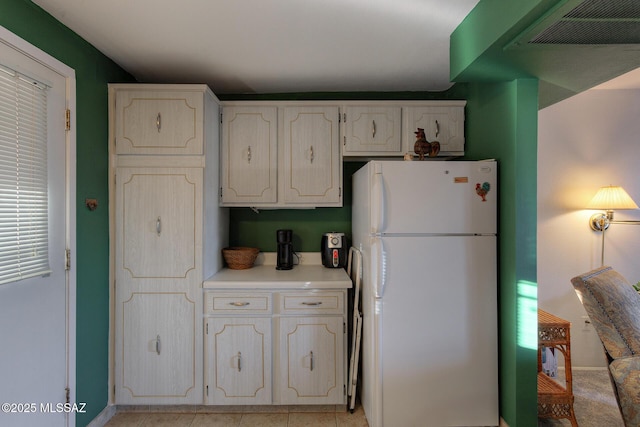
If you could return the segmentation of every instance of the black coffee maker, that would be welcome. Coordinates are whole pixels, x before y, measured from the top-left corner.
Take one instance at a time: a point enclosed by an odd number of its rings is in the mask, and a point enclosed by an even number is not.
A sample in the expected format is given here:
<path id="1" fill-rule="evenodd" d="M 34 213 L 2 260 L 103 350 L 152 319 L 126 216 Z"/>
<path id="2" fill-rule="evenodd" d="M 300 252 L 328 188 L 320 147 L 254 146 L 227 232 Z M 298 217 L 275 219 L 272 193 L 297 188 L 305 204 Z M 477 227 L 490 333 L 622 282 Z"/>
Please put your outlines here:
<path id="1" fill-rule="evenodd" d="M 276 270 L 289 270 L 293 268 L 293 258 L 292 235 L 292 230 L 286 229 L 277 230 L 277 261 Z"/>

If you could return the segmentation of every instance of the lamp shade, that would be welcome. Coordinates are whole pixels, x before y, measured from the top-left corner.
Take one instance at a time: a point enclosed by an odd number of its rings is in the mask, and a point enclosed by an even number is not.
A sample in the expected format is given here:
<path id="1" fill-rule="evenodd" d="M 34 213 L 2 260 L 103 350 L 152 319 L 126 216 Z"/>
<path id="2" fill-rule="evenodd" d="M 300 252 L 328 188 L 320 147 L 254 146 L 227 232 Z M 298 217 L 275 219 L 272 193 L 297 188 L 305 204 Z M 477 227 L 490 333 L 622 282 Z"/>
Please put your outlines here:
<path id="1" fill-rule="evenodd" d="M 588 209 L 619 210 L 638 209 L 638 206 L 623 188 L 618 186 L 606 186 L 600 188 L 596 194 L 586 207 Z"/>

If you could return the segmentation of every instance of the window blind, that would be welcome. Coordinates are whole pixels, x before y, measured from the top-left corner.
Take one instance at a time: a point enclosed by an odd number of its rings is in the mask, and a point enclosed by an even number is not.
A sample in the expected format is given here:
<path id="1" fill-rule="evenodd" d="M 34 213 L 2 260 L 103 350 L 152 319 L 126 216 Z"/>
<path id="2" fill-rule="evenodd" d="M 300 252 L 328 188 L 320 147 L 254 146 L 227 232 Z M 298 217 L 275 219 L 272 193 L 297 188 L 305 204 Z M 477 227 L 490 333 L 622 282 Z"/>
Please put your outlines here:
<path id="1" fill-rule="evenodd" d="M 47 86 L 7 68 L 0 66 L 0 284 L 12 282 L 49 273 L 48 232 L 47 134 Z"/>

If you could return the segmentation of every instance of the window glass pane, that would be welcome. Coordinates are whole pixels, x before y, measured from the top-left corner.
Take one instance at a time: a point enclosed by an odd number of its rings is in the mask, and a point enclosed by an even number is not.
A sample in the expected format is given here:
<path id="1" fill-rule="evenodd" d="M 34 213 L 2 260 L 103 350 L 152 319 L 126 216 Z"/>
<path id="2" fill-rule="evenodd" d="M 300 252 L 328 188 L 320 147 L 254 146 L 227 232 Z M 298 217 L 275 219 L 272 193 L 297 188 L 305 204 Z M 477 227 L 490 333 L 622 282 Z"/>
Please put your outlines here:
<path id="1" fill-rule="evenodd" d="M 48 234 L 47 136 L 47 93 L 46 86 L 0 65 L 0 284 L 6 283 L 49 273 Z"/>

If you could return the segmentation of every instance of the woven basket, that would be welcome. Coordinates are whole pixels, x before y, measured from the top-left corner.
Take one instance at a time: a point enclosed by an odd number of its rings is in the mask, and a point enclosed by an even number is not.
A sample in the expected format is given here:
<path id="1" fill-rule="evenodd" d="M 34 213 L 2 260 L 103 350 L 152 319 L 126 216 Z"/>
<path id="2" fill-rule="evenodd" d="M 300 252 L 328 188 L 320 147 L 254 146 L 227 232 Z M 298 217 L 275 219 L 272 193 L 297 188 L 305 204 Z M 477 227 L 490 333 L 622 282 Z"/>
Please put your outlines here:
<path id="1" fill-rule="evenodd" d="M 260 251 L 258 248 L 246 247 L 228 247 L 222 249 L 223 258 L 230 269 L 248 269 L 252 267 Z"/>

